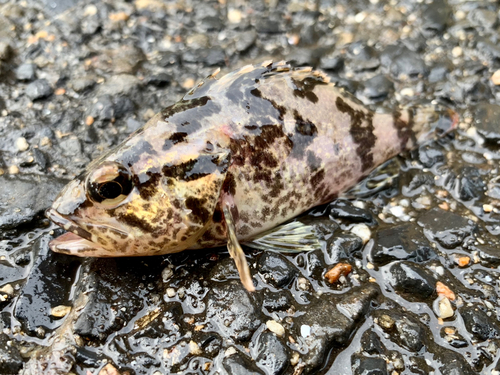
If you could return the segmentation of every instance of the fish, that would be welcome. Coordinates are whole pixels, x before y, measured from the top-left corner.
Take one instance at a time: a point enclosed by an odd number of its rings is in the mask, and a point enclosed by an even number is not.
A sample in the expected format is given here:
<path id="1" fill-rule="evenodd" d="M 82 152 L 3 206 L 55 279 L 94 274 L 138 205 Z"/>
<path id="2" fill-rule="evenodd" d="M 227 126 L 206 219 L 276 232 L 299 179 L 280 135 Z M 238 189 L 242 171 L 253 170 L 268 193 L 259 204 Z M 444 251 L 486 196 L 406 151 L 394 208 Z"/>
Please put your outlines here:
<path id="1" fill-rule="evenodd" d="M 49 247 L 56 252 L 86 257 L 121 257 L 169 254 L 189 249 L 211 248 L 226 245 L 235 263 L 244 287 L 249 291 L 255 290 L 247 261 L 240 244 L 260 240 L 263 235 L 271 236 L 268 246 L 294 244 L 289 248 L 301 250 L 310 228 L 290 220 L 312 208 L 332 201 L 360 181 L 379 165 L 405 150 L 411 149 L 434 136 L 448 132 L 456 127 L 459 117 L 453 110 L 434 106 L 400 109 L 387 113 L 374 112 L 348 92 L 335 86 L 323 72 L 307 67 L 293 67 L 288 63 L 267 61 L 261 64 L 245 66 L 216 80 L 217 70 L 191 90 L 178 102 L 162 110 L 120 144 L 89 164 L 84 171 L 64 188 L 46 212 L 47 217 L 68 232 L 50 241 Z"/>

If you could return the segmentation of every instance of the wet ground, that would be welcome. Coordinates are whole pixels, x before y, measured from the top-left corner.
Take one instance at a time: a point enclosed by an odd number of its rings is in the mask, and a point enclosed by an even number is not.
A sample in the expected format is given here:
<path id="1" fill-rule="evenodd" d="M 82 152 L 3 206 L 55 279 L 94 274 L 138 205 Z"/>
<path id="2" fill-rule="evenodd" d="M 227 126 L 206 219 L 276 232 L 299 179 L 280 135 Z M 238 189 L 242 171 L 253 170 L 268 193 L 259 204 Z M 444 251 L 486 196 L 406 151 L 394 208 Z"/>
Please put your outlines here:
<path id="1" fill-rule="evenodd" d="M 56 0 L 25 1 L 4 0 L 0 2 L 0 369 L 2 374 L 224 374 L 500 374 L 499 270 L 500 262 L 500 79 L 499 6 L 496 2 L 455 0 L 427 2 L 399 1 L 197 1 L 169 2 L 157 0 L 114 1 Z M 292 255 L 246 250 L 258 291 L 250 295 L 242 288 L 232 261 L 224 248 L 194 251 L 169 256 L 135 259 L 81 259 L 49 252 L 48 241 L 62 232 L 42 216 L 60 188 L 91 160 L 120 141 L 218 67 L 224 72 L 272 58 L 321 68 L 335 81 L 375 110 L 433 103 L 443 104 L 461 113 L 458 131 L 390 161 L 345 198 L 314 210 L 302 217 L 322 232 L 323 250 Z M 353 266 L 349 274 L 328 280 L 324 274 L 340 262 Z"/>

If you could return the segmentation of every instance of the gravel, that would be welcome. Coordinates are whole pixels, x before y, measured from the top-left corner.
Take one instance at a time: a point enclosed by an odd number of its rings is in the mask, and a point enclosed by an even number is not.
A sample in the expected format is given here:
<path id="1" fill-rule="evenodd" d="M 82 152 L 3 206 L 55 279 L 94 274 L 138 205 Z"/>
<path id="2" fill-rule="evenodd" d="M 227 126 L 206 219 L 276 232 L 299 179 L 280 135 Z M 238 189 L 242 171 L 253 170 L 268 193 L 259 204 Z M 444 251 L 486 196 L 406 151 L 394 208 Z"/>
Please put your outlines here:
<path id="1" fill-rule="evenodd" d="M 499 5 L 493 2 L 436 1 L 430 2 L 356 0 L 352 1 L 193 1 L 174 3 L 152 0 L 119 1 L 69 0 L 5 0 L 0 6 L 0 299 L 0 373 L 38 374 L 49 365 L 53 374 L 216 374 L 402 374 L 407 373 L 488 374 L 500 371 L 500 323 L 498 318 L 500 266 L 500 92 Z M 63 232 L 42 217 L 59 190 L 92 160 L 127 137 L 161 109 L 176 102 L 189 89 L 220 66 L 221 75 L 242 66 L 267 60 L 291 60 L 297 65 L 311 65 L 325 70 L 332 82 L 356 95 L 365 105 L 382 112 L 434 102 L 449 106 L 461 115 L 457 131 L 389 161 L 342 198 L 306 213 L 300 220 L 315 227 L 323 249 L 308 253 L 287 254 L 245 249 L 256 290 L 250 294 L 242 287 L 235 266 L 225 249 L 193 250 L 167 256 L 131 259 L 81 259 L 49 252 L 48 241 Z M 340 263 L 351 265 L 351 271 L 331 284 L 323 275 Z"/>

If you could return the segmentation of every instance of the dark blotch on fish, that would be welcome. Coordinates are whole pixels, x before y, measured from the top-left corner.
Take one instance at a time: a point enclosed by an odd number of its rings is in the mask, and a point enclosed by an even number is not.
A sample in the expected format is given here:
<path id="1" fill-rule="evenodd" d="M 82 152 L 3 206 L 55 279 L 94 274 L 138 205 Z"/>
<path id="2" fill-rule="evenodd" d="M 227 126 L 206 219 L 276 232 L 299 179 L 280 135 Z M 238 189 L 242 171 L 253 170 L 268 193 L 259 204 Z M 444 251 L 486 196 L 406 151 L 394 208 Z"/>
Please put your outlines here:
<path id="1" fill-rule="evenodd" d="M 372 150 L 375 145 L 376 138 L 372 121 L 373 116 L 372 113 L 366 113 L 354 109 L 339 96 L 336 101 L 336 105 L 339 111 L 350 115 L 351 119 L 350 133 L 354 141 L 358 146 L 356 149 L 357 155 L 360 157 L 362 165 L 362 171 L 365 172 L 373 167 L 374 165 Z M 366 125 L 362 126 L 365 121 Z"/>
<path id="2" fill-rule="evenodd" d="M 229 172 L 228 172 L 225 180 L 222 186 L 222 191 L 231 195 L 233 197 L 236 193 L 236 182 L 233 174 Z"/>
<path id="3" fill-rule="evenodd" d="M 271 103 L 273 107 L 277 110 L 278 110 L 279 114 L 278 118 L 281 120 L 283 120 L 286 113 L 286 109 L 285 107 L 278 104 L 273 100 L 271 99 L 263 98 L 264 99 Z M 258 98 L 262 98 L 262 95 L 261 91 L 259 89 L 255 88 L 256 89 L 250 90 L 251 94 Z"/>
<path id="4" fill-rule="evenodd" d="M 190 196 L 186 200 L 186 207 L 192 211 L 191 214 L 196 222 L 205 223 L 209 220 L 211 213 L 204 207 L 206 200 Z"/>
<path id="5" fill-rule="evenodd" d="M 117 216 L 117 220 L 123 222 L 132 227 L 136 227 L 141 229 L 146 232 L 151 233 L 155 232 L 155 228 L 146 221 L 141 219 L 134 214 L 132 213 L 129 213 L 125 214 L 118 214 Z"/>
<path id="6" fill-rule="evenodd" d="M 134 184 L 137 188 L 141 197 L 145 200 L 148 200 L 156 194 L 157 190 L 158 183 L 161 176 L 159 173 L 148 171 L 146 173 L 147 179 L 141 183 L 140 181 L 145 179 L 144 177 L 140 178 L 138 175 L 133 175 L 132 180 Z"/>
<path id="7" fill-rule="evenodd" d="M 413 129 L 412 130 L 413 124 L 413 111 L 408 111 L 409 117 L 408 124 L 401 120 L 401 113 L 398 111 L 393 111 L 393 117 L 394 125 L 397 131 L 400 141 L 401 149 L 405 149 L 408 141 L 410 138 L 415 144 L 416 142 L 415 135 Z"/>
<path id="8" fill-rule="evenodd" d="M 294 110 L 293 114 L 296 122 L 296 128 L 297 132 L 303 135 L 308 136 L 312 136 L 317 133 L 317 128 L 311 121 L 307 120 L 306 120 L 299 114 L 297 110 Z"/>
<path id="9" fill-rule="evenodd" d="M 163 150 L 166 150 L 170 148 L 174 145 L 181 142 L 185 142 L 188 135 L 187 133 L 183 132 L 177 132 L 172 134 L 169 138 L 165 140 L 165 142 L 163 146 Z"/>
<path id="10" fill-rule="evenodd" d="M 292 81 L 296 87 L 297 88 L 293 90 L 293 94 L 298 97 L 307 99 L 308 100 L 315 104 L 319 100 L 317 96 L 313 91 L 315 84 L 310 84 L 310 83 L 315 81 L 307 81 L 309 80 L 300 81 L 293 79 L 292 80 Z"/>
<path id="11" fill-rule="evenodd" d="M 200 107 L 206 105 L 210 99 L 207 95 L 202 97 L 189 100 L 183 100 L 167 108 L 162 111 L 162 117 L 166 120 L 171 117 L 177 113 L 181 113 L 193 108 Z"/>
<path id="12" fill-rule="evenodd" d="M 132 166 L 140 160 L 143 155 L 157 155 L 157 151 L 153 147 L 147 140 L 142 139 L 136 148 L 132 148 L 126 151 L 122 155 L 121 160 L 123 165 Z"/>

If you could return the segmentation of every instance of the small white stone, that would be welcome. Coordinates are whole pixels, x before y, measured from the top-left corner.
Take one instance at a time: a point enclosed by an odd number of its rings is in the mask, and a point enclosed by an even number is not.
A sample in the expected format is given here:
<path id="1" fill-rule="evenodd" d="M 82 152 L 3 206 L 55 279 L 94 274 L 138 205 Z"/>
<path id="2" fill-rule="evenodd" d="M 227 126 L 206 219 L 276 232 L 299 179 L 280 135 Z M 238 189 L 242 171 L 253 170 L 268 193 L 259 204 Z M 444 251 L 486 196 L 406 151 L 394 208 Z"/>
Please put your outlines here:
<path id="1" fill-rule="evenodd" d="M 293 352 L 293 353 L 290 360 L 291 365 L 294 366 L 298 364 L 300 359 L 300 356 L 298 352 Z"/>
<path id="2" fill-rule="evenodd" d="M 60 305 L 51 309 L 51 315 L 55 317 L 63 317 L 67 315 L 71 310 L 71 306 L 68 306 Z"/>
<path id="3" fill-rule="evenodd" d="M 477 130 L 476 128 L 472 126 L 473 127 L 471 127 L 466 130 L 466 134 L 470 137 L 473 138 L 477 136 Z"/>
<path id="4" fill-rule="evenodd" d="M 185 294 L 185 289 L 186 288 L 182 287 L 180 288 L 179 288 L 177 293 L 179 298 L 182 299 L 184 298 Z"/>
<path id="5" fill-rule="evenodd" d="M 368 262 L 366 265 L 366 268 L 369 269 L 374 269 L 374 265 L 372 263 Z"/>
<path id="6" fill-rule="evenodd" d="M 46 332 L 45 333 L 45 329 L 41 326 L 38 326 L 35 330 L 35 331 L 38 336 L 43 338 L 44 337 Z"/>
<path id="7" fill-rule="evenodd" d="M 358 23 L 362 23 L 365 19 L 367 15 L 365 12 L 361 12 L 357 14 L 356 14 L 354 18 L 355 22 Z"/>
<path id="8" fill-rule="evenodd" d="M 434 302 L 433 307 L 436 314 L 439 318 L 445 319 L 453 316 L 454 312 L 451 303 L 448 298 L 444 296 L 439 296 Z"/>
<path id="9" fill-rule="evenodd" d="M 236 9 L 230 9 L 227 16 L 230 23 L 240 23 L 242 19 L 242 13 L 240 10 Z"/>
<path id="10" fill-rule="evenodd" d="M 361 238 L 361 239 L 364 245 L 365 244 L 370 240 L 371 236 L 371 231 L 369 227 L 367 225 L 363 224 L 356 224 L 351 228 L 351 232 Z"/>
<path id="11" fill-rule="evenodd" d="M 356 201 L 352 202 L 352 204 L 353 206 L 361 209 L 365 209 L 366 207 L 365 202 L 361 201 Z"/>
<path id="12" fill-rule="evenodd" d="M 87 5 L 84 9 L 83 14 L 84 17 L 93 16 L 97 14 L 98 10 L 96 6 L 92 4 L 91 5 Z"/>
<path id="13" fill-rule="evenodd" d="M 166 282 L 173 274 L 174 273 L 171 267 L 165 267 L 162 272 L 162 276 L 163 282 Z"/>
<path id="14" fill-rule="evenodd" d="M 484 204 L 483 207 L 484 212 L 488 213 L 492 211 L 493 211 L 493 206 L 490 204 Z"/>
<path id="15" fill-rule="evenodd" d="M 29 145 L 27 141 L 24 137 L 19 137 L 16 141 L 16 146 L 18 150 L 22 152 L 27 150 L 29 147 Z"/>
<path id="16" fill-rule="evenodd" d="M 498 70 L 494 72 L 491 78 L 492 83 L 495 85 L 500 85 L 500 70 Z"/>
<path id="17" fill-rule="evenodd" d="M 9 174 L 14 175 L 14 174 L 18 174 L 20 172 L 19 168 L 15 165 L 11 165 L 8 169 Z"/>
<path id="18" fill-rule="evenodd" d="M 304 290 L 308 290 L 309 288 L 309 283 L 307 279 L 303 277 L 299 277 L 298 280 L 298 285 L 299 289 Z"/>
<path id="19" fill-rule="evenodd" d="M 431 202 L 431 199 L 427 196 L 421 196 L 416 199 L 416 202 L 425 207 L 430 206 Z"/>
<path id="20" fill-rule="evenodd" d="M 285 330 L 283 326 L 279 323 L 274 320 L 270 320 L 266 322 L 266 325 L 269 330 L 274 333 L 278 336 L 283 337 L 285 333 Z"/>
<path id="21" fill-rule="evenodd" d="M 434 269 L 437 274 L 441 276 L 445 275 L 444 274 L 444 268 L 441 266 L 436 266 L 438 267 L 434 267 L 436 268 Z"/>
<path id="22" fill-rule="evenodd" d="M 301 336 L 305 338 L 309 336 L 311 333 L 311 327 L 308 325 L 302 325 L 301 328 Z"/>
<path id="23" fill-rule="evenodd" d="M 225 357 L 228 357 L 238 352 L 237 351 L 234 347 L 229 347 L 225 352 Z"/>
<path id="24" fill-rule="evenodd" d="M 0 288 L 0 293 L 3 294 L 7 294 L 8 296 L 12 296 L 14 293 L 14 289 L 11 284 L 7 284 Z"/>
<path id="25" fill-rule="evenodd" d="M 195 342 L 191 340 L 189 343 L 190 354 L 195 355 L 200 355 L 203 353 L 198 344 Z"/>
<path id="26" fill-rule="evenodd" d="M 399 205 L 406 208 L 409 207 L 410 207 L 410 203 L 408 199 L 402 199 L 399 201 Z"/>
<path id="27" fill-rule="evenodd" d="M 400 93 L 402 96 L 411 97 L 413 97 L 415 94 L 414 90 L 411 88 L 405 88 L 401 90 Z"/>
<path id="28" fill-rule="evenodd" d="M 456 58 L 461 57 L 463 55 L 463 51 L 461 47 L 459 46 L 457 46 L 452 49 L 452 56 Z"/>
<path id="29" fill-rule="evenodd" d="M 169 298 L 173 298 L 175 296 L 176 292 L 174 288 L 167 288 L 166 293 Z"/>
<path id="30" fill-rule="evenodd" d="M 466 18 L 466 13 L 462 10 L 458 10 L 457 12 L 456 10 L 455 16 L 456 20 L 462 20 Z"/>
<path id="31" fill-rule="evenodd" d="M 404 207 L 400 206 L 393 206 L 395 207 L 391 207 L 389 211 L 391 212 L 391 214 L 398 218 L 404 215 L 405 213 L 405 211 Z"/>

